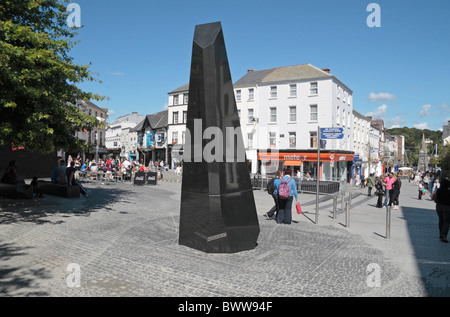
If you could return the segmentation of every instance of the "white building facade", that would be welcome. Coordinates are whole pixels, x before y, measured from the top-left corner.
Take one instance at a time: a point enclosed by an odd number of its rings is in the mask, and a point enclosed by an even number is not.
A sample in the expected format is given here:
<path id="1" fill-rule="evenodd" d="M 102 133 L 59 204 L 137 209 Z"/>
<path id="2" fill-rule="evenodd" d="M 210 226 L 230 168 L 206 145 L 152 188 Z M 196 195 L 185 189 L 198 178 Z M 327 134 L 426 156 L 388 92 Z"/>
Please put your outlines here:
<path id="1" fill-rule="evenodd" d="M 129 159 L 130 146 L 128 141 L 129 139 L 128 135 L 131 128 L 133 128 L 140 122 L 145 119 L 145 115 L 140 115 L 136 112 L 131 112 L 133 113 L 118 117 L 114 123 L 109 124 L 106 130 L 106 136 L 105 140 L 106 148 L 108 153 L 113 155 L 116 159 L 125 158 Z"/>
<path id="2" fill-rule="evenodd" d="M 370 147 L 371 124 L 371 117 L 364 116 L 355 110 L 353 110 L 353 149 L 355 153 L 354 162 L 352 170 L 352 179 L 356 175 L 368 177 L 371 172 L 369 171 L 370 165 L 370 159 L 369 161 L 371 146 Z"/>
<path id="3" fill-rule="evenodd" d="M 236 102 L 241 121 L 242 132 L 252 173 L 271 174 L 267 166 L 273 167 L 273 161 L 277 160 L 277 168 L 289 167 L 303 175 L 316 176 L 318 128 L 343 128 L 343 139 L 324 139 L 320 157 L 321 165 L 319 178 L 323 180 L 341 180 L 349 177 L 350 166 L 353 159 L 352 128 L 353 120 L 352 91 L 329 72 L 328 68 L 323 70 L 308 64 L 294 66 L 283 67 L 259 71 L 251 70 L 234 84 Z M 277 152 L 277 156 L 265 154 L 269 152 Z"/>

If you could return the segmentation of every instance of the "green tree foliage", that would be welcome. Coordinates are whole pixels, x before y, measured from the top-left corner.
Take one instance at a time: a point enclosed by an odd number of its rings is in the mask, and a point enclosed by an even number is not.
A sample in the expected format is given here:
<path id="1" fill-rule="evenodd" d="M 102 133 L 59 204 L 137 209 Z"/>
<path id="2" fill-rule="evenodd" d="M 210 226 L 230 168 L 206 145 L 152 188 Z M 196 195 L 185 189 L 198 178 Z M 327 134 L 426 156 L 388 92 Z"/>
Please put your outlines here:
<path id="1" fill-rule="evenodd" d="M 442 175 L 448 177 L 450 177 L 450 145 L 448 144 L 445 146 L 444 146 L 439 156 L 440 158 L 440 164 L 439 164 L 442 170 Z"/>
<path id="2" fill-rule="evenodd" d="M 438 145 L 438 154 L 440 154 L 444 148 L 442 138 L 442 131 L 436 131 L 425 129 L 421 129 L 404 127 L 402 128 L 398 128 L 386 129 L 386 132 L 392 135 L 403 135 L 405 138 L 405 148 L 409 159 L 413 164 L 417 164 L 418 159 L 418 155 L 422 141 L 423 134 L 425 138 L 433 141 L 433 143 L 428 144 L 428 153 L 431 154 L 434 150 L 435 143 Z"/>
<path id="3" fill-rule="evenodd" d="M 66 0 L 1 0 L 0 5 L 0 144 L 12 144 L 24 147 L 29 150 L 44 152 L 50 152 L 56 149 L 79 149 L 86 144 L 75 137 L 75 131 L 89 130 L 100 124 L 96 119 L 81 112 L 75 105 L 80 100 L 104 100 L 102 96 L 81 90 L 75 85 L 88 81 L 97 81 L 89 70 L 89 65 L 77 65 L 69 55 L 70 51 L 77 43 L 72 39 L 78 34 L 67 26 Z"/>

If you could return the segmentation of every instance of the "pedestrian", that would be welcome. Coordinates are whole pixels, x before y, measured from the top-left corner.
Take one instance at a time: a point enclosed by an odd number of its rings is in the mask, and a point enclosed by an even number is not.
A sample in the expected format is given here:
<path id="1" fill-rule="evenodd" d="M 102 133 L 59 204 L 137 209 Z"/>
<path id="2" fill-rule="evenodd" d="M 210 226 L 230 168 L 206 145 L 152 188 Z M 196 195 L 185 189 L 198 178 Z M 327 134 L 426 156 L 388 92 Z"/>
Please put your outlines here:
<path id="1" fill-rule="evenodd" d="M 374 179 L 373 174 L 370 174 L 367 180 L 368 194 L 368 196 L 371 196 L 371 192 L 374 185 Z"/>
<path id="2" fill-rule="evenodd" d="M 76 184 L 75 181 L 75 170 L 76 172 L 75 166 L 75 162 L 71 160 L 70 165 L 67 169 L 66 167 L 66 174 L 68 185 L 71 186 Z"/>
<path id="3" fill-rule="evenodd" d="M 292 172 L 289 168 L 284 171 L 284 176 L 281 178 L 280 183 L 275 186 L 276 190 L 277 189 L 279 201 L 279 209 L 277 219 L 277 224 L 291 224 L 292 218 L 292 210 L 293 198 L 295 197 L 298 202 L 298 197 L 297 188 L 295 180 L 291 176 Z"/>
<path id="4" fill-rule="evenodd" d="M 273 189 L 271 193 L 270 192 L 268 193 L 272 195 L 275 205 L 264 215 L 268 220 L 276 220 L 278 216 L 279 208 L 279 201 L 278 192 L 277 188 L 281 182 L 281 178 L 283 177 L 283 172 L 279 170 L 277 170 L 275 174 L 275 176 L 273 180 Z"/>
<path id="5" fill-rule="evenodd" d="M 56 183 L 62 185 L 67 185 L 66 168 L 67 170 L 67 168 L 65 164 L 65 160 L 60 160 L 60 165 L 56 170 Z"/>
<path id="6" fill-rule="evenodd" d="M 450 225 L 450 181 L 447 179 L 443 179 L 440 184 L 440 186 L 437 190 L 435 196 L 436 205 L 436 209 L 438 217 L 438 221 L 439 237 L 442 242 L 448 243 L 447 236 L 449 231 Z"/>
<path id="7" fill-rule="evenodd" d="M 418 195 L 418 199 L 421 200 L 422 198 L 424 187 L 421 180 L 420 179 L 418 186 L 418 191 L 419 191 Z"/>
<path id="8" fill-rule="evenodd" d="M 366 179 L 365 181 L 365 176 L 363 175 L 361 175 L 361 188 L 364 188 L 365 187 L 365 183 Z"/>
<path id="9" fill-rule="evenodd" d="M 397 210 L 398 208 L 400 191 L 402 183 L 400 178 L 397 174 L 395 177 L 394 175 L 395 180 L 393 184 L 393 190 L 392 188 L 393 194 L 392 201 L 394 205 L 394 208 L 392 209 Z"/>
<path id="10" fill-rule="evenodd" d="M 385 192 L 381 179 L 380 180 L 378 176 L 375 179 L 375 186 L 376 190 L 375 195 L 378 196 L 376 207 L 378 208 L 382 208 L 383 207 L 382 202 L 383 197 L 385 196 Z"/>
<path id="11" fill-rule="evenodd" d="M 439 178 L 436 178 L 434 183 L 433 185 L 432 192 L 431 190 L 432 195 L 436 193 L 437 189 L 440 187 Z"/>
<path id="12" fill-rule="evenodd" d="M 4 175 L 1 180 L 2 183 L 15 184 L 19 184 L 19 183 L 23 184 L 25 183 L 23 179 L 19 177 L 17 171 L 16 162 L 17 161 L 14 160 L 10 161 Z"/>
<path id="13" fill-rule="evenodd" d="M 389 200 L 389 196 L 393 193 L 392 190 L 392 186 L 395 180 L 395 178 L 393 178 L 393 174 L 392 173 L 388 173 L 388 175 L 384 178 L 383 182 L 385 186 L 385 191 L 386 195 L 385 200 L 383 205 L 386 207 L 388 204 Z"/>
<path id="14" fill-rule="evenodd" d="M 43 196 L 43 195 L 39 187 L 38 177 L 34 176 L 31 181 L 30 186 L 32 186 L 33 190 L 33 198 L 36 193 L 36 197 L 42 198 Z"/>

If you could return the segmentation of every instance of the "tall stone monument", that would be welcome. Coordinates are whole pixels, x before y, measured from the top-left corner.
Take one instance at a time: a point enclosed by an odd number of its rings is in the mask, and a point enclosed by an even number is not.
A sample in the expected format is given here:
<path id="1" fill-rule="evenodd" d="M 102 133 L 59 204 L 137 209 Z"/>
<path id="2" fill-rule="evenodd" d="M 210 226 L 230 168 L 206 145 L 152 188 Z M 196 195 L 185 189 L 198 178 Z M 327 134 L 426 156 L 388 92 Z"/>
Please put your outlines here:
<path id="1" fill-rule="evenodd" d="M 418 160 L 418 170 L 420 171 L 424 171 L 428 170 L 428 154 L 427 145 L 424 134 L 423 135 L 421 146 L 419 151 Z"/>
<path id="2" fill-rule="evenodd" d="M 231 253 L 255 249 L 260 230 L 240 126 L 221 23 L 217 22 L 196 26 L 193 44 L 185 143 L 183 157 L 183 175 L 180 214 L 179 244 L 209 253 Z"/>

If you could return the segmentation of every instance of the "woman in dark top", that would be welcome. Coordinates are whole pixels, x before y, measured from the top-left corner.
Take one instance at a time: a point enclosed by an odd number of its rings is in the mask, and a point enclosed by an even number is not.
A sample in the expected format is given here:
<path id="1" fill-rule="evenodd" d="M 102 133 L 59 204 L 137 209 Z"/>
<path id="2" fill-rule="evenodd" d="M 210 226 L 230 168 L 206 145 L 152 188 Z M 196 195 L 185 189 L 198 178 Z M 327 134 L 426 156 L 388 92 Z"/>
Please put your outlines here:
<path id="1" fill-rule="evenodd" d="M 438 223 L 440 236 L 440 240 L 443 242 L 448 243 L 447 236 L 449 231 L 450 225 L 450 181 L 447 179 L 443 179 L 440 185 L 440 187 L 436 192 L 436 196 L 435 200 L 436 204 L 436 210 L 438 215 L 439 221 Z"/>

